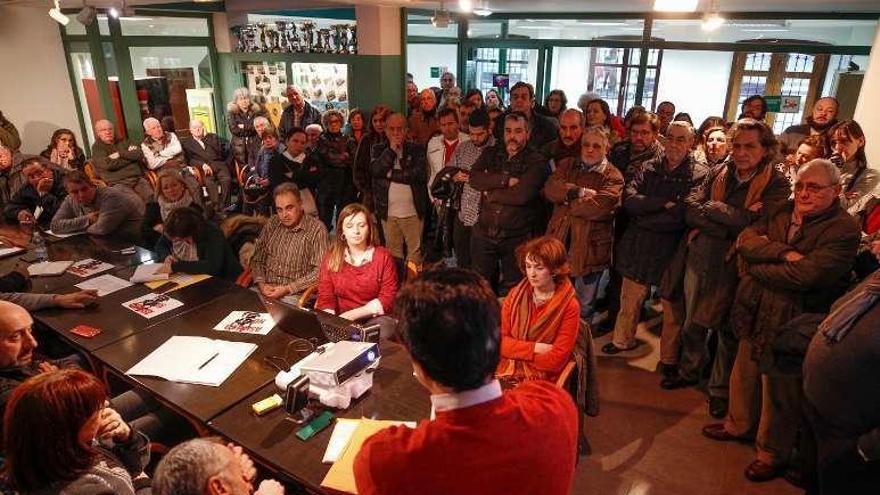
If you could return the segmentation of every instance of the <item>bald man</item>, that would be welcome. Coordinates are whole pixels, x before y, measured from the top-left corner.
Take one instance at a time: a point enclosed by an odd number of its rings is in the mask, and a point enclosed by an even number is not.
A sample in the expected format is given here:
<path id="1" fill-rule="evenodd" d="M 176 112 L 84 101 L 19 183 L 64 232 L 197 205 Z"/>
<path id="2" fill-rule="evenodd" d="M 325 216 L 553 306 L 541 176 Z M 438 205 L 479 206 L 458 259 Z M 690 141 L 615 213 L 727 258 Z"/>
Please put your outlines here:
<path id="1" fill-rule="evenodd" d="M 571 158 L 575 159 L 579 157 L 581 152 L 581 137 L 585 122 L 584 114 L 578 109 L 569 108 L 563 111 L 559 118 L 559 126 L 557 139 L 548 143 L 543 151 L 546 156 L 550 158 L 551 162 L 551 168 L 555 170 L 555 164 L 566 158 Z"/>
<path id="2" fill-rule="evenodd" d="M 119 184 L 130 188 L 147 203 L 152 199 L 153 192 L 151 187 L 144 177 L 141 165 L 144 158 L 140 147 L 125 139 L 117 137 L 114 130 L 114 125 L 109 120 L 101 119 L 94 124 L 96 140 L 92 147 L 92 162 L 96 175 L 108 185 L 113 186 Z"/>

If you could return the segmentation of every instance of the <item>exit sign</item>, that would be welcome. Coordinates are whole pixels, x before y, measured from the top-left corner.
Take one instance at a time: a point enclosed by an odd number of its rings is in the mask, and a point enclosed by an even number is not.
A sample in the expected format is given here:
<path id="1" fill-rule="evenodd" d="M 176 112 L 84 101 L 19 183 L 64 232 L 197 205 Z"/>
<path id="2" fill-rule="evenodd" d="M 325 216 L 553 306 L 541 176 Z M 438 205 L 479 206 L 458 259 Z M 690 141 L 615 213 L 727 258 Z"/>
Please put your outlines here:
<path id="1" fill-rule="evenodd" d="M 768 109 L 769 112 L 782 113 L 797 113 L 801 107 L 801 96 L 765 96 L 764 98 L 767 103 Z"/>

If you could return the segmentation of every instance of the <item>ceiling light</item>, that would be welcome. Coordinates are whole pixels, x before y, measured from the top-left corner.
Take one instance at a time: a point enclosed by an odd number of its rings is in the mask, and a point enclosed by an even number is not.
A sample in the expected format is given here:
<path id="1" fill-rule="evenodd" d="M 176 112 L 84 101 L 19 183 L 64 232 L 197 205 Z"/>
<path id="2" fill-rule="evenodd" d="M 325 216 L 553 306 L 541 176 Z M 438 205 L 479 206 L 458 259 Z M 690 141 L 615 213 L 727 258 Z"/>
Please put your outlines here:
<path id="1" fill-rule="evenodd" d="M 108 11 L 108 13 L 111 17 L 118 18 L 119 16 L 119 12 L 115 7 L 111 7 Z"/>
<path id="2" fill-rule="evenodd" d="M 459 7 L 462 13 L 471 13 L 473 10 L 473 1 L 471 0 L 459 0 Z"/>
<path id="3" fill-rule="evenodd" d="M 486 0 L 477 0 L 476 4 L 472 10 L 473 14 L 479 16 L 484 17 L 488 16 L 492 14 L 492 12 L 489 8 L 488 1 Z"/>
<path id="4" fill-rule="evenodd" d="M 701 26 L 702 30 L 707 31 L 713 31 L 721 27 L 727 20 L 719 14 L 718 0 L 710 0 L 709 5 Z"/>
<path id="5" fill-rule="evenodd" d="M 441 28 L 447 28 L 450 22 L 451 17 L 448 11 L 444 7 L 444 3 L 440 1 L 440 9 L 435 11 L 434 15 L 431 18 L 431 22 L 434 27 Z"/>
<path id="6" fill-rule="evenodd" d="M 59 0 L 54 0 L 54 7 L 49 10 L 48 13 L 51 18 L 63 26 L 66 26 L 70 21 L 69 17 L 62 13 L 59 6 Z"/>
<path id="7" fill-rule="evenodd" d="M 695 12 L 698 4 L 698 0 L 655 0 L 653 11 L 661 12 Z"/>

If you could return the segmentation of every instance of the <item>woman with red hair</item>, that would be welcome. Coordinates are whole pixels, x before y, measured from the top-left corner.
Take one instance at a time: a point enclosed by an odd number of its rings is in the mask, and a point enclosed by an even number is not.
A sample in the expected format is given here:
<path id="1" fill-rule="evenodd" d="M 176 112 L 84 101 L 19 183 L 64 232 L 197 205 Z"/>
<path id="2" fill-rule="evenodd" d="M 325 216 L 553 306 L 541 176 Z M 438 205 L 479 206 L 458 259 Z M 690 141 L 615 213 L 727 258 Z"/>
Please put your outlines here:
<path id="1" fill-rule="evenodd" d="M 501 359 L 495 375 L 500 379 L 516 381 L 534 379 L 555 381 L 571 357 L 577 337 L 580 321 L 580 308 L 574 289 L 569 279 L 570 271 L 565 246 L 557 239 L 545 236 L 531 240 L 518 247 L 516 253 L 520 268 L 526 277 L 510 291 L 503 302 L 501 324 Z"/>
<path id="2" fill-rule="evenodd" d="M 114 410 L 108 407 L 106 388 L 94 376 L 79 370 L 68 369 L 41 374 L 29 379 L 17 387 L 9 400 L 4 416 L 4 441 L 8 481 L 18 493 L 62 494 L 106 494 L 129 495 L 150 493 L 150 480 L 142 473 L 149 460 L 148 439 L 142 434 L 130 428 Z"/>

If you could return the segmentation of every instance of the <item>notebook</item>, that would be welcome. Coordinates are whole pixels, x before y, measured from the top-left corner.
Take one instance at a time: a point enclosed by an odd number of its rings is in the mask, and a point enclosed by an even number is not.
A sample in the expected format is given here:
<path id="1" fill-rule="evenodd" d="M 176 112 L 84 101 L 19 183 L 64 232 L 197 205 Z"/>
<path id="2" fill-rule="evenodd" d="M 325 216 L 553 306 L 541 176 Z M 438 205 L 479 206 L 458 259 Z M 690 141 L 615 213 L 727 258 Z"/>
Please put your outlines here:
<path id="1" fill-rule="evenodd" d="M 127 374 L 132 375 L 153 376 L 176 382 L 212 386 L 220 386 L 247 358 L 257 347 L 256 343 L 234 342 L 191 336 L 172 336 L 156 349 L 129 370 Z"/>
<path id="2" fill-rule="evenodd" d="M 43 262 L 34 263 L 28 266 L 28 272 L 30 276 L 55 276 L 63 274 L 73 263 L 73 261 L 45 261 Z"/>
<path id="3" fill-rule="evenodd" d="M 130 281 L 134 283 L 142 283 L 160 280 L 168 280 L 170 274 L 164 273 L 157 273 L 157 270 L 164 265 L 161 263 L 145 263 L 138 266 L 130 278 Z"/>
<path id="4" fill-rule="evenodd" d="M 351 435 L 351 439 L 344 451 L 338 459 L 331 467 L 321 484 L 322 487 L 346 493 L 357 494 L 354 476 L 353 466 L 355 458 L 364 442 L 371 436 L 377 432 L 400 423 L 392 421 L 382 421 L 367 419 L 361 419 Z"/>

